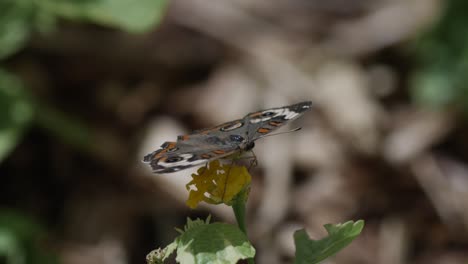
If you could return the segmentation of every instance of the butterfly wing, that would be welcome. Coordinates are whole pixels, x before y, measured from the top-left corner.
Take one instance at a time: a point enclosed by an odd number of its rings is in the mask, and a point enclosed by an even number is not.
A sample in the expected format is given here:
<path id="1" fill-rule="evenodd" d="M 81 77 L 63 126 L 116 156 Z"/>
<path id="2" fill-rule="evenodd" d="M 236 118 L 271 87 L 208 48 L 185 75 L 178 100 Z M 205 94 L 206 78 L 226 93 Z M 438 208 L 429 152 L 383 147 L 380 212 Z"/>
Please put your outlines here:
<path id="1" fill-rule="evenodd" d="M 185 136 L 179 136 L 179 141 L 175 142 L 165 142 L 161 147 L 161 148 L 145 156 L 143 162 L 149 163 L 155 173 L 167 173 L 174 172 L 206 163 L 210 161 L 228 156 L 234 153 L 238 150 L 237 146 L 230 144 L 225 144 L 214 136 L 192 135 L 193 136 L 182 141 L 181 137 L 187 137 Z"/>
<path id="2" fill-rule="evenodd" d="M 190 137 L 200 135 L 205 135 L 209 136 L 211 135 L 216 136 L 222 139 L 229 138 L 229 136 L 234 134 L 237 135 L 242 135 L 246 134 L 247 130 L 247 127 L 245 121 L 245 117 L 244 119 L 240 119 L 224 123 L 214 127 L 195 131 L 190 135 L 188 135 L 188 137 Z M 182 136 L 183 138 L 187 136 Z"/>
<path id="3" fill-rule="evenodd" d="M 299 117 L 311 108 L 311 101 L 307 101 L 296 104 L 288 106 L 268 109 L 248 114 L 248 115 L 244 117 L 244 121 L 247 125 L 248 129 L 246 132 L 248 135 L 248 139 L 253 141 L 264 135 L 268 134 L 286 124 L 286 123 Z"/>
<path id="4" fill-rule="evenodd" d="M 304 102 L 284 107 L 273 108 L 248 114 L 242 119 L 236 120 L 219 125 L 215 127 L 196 131 L 192 134 L 179 136 L 177 142 L 166 142 L 157 150 L 145 156 L 143 161 L 149 163 L 155 173 L 170 173 L 206 163 L 210 161 L 228 156 L 242 149 L 248 149 L 252 142 L 260 137 L 273 131 L 282 126 L 287 122 L 297 118 L 310 109 L 312 102 Z"/>

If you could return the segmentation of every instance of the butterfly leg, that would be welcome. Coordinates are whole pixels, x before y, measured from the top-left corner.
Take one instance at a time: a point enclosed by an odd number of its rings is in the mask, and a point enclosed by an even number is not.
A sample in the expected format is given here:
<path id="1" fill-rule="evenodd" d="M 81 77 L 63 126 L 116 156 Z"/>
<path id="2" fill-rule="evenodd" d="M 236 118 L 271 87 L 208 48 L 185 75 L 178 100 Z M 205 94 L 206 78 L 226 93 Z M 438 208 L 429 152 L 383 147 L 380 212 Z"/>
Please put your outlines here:
<path id="1" fill-rule="evenodd" d="M 207 164 L 206 162 L 203 168 L 205 169 L 200 173 L 200 175 L 204 173 L 205 173 L 208 168 L 208 163 L 209 165 L 208 161 Z"/>
<path id="2" fill-rule="evenodd" d="M 251 158 L 250 163 L 248 170 L 249 170 L 249 172 L 252 167 L 256 167 L 258 165 L 258 161 L 256 156 L 253 150 L 250 150 L 250 152 L 251 152 L 253 156 L 248 158 Z"/>
<path id="3" fill-rule="evenodd" d="M 249 170 L 253 167 L 258 165 L 257 157 L 253 151 L 254 150 L 249 150 L 249 152 L 253 155 L 249 156 L 244 156 L 240 155 L 240 157 L 238 157 L 234 158 L 235 161 L 242 160 L 248 160 L 249 162 L 249 166 L 248 170 Z"/>
<path id="4" fill-rule="evenodd" d="M 247 160 L 249 161 L 249 165 L 248 170 L 249 172 L 252 167 L 256 167 L 258 165 L 258 161 L 256 156 L 252 149 L 248 151 L 253 155 L 249 156 L 238 157 L 234 159 L 235 161 L 242 160 Z"/>

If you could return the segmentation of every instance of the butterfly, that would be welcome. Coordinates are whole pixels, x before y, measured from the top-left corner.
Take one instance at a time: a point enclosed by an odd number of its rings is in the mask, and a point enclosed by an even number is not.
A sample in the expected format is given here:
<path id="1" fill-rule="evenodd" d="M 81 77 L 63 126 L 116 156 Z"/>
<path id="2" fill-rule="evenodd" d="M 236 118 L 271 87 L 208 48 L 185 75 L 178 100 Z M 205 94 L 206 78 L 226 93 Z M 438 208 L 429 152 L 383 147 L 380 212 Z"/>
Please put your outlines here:
<path id="1" fill-rule="evenodd" d="M 224 123 L 214 127 L 195 131 L 191 134 L 178 136 L 176 142 L 166 142 L 161 145 L 159 149 L 152 152 L 144 156 L 143 162 L 148 163 L 152 168 L 154 173 L 169 173 L 182 170 L 228 156 L 238 152 L 243 152 L 248 151 L 254 148 L 256 140 L 270 133 L 288 122 L 297 118 L 310 109 L 312 104 L 310 101 L 307 101 L 287 106 L 272 108 L 251 113 L 240 119 Z"/>

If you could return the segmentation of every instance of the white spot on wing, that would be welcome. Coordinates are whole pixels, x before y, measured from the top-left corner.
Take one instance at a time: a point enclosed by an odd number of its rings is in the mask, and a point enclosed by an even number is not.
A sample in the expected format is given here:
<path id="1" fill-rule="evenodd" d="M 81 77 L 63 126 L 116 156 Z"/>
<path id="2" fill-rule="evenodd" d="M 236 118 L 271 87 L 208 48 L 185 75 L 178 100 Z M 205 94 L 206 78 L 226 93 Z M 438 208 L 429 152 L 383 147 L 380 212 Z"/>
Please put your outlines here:
<path id="1" fill-rule="evenodd" d="M 191 161 L 187 161 L 195 155 L 187 153 L 186 154 L 182 154 L 177 157 L 179 157 L 183 158 L 182 160 L 175 162 L 168 162 L 160 161 L 159 160 L 158 165 L 165 168 L 165 169 L 170 168 L 174 168 L 175 171 L 179 171 L 181 169 L 176 167 L 194 166 L 202 164 L 207 162 L 207 159 L 199 159 Z"/>
<path id="2" fill-rule="evenodd" d="M 274 114 L 276 115 L 265 117 L 264 117 L 253 119 L 250 120 L 250 123 L 257 123 L 266 121 L 279 116 L 285 116 L 283 117 L 287 120 L 292 119 L 297 116 L 299 115 L 299 113 L 292 111 L 291 111 L 287 108 L 283 108 L 281 109 L 267 110 L 261 113 L 272 112 L 276 113 Z"/>
<path id="3" fill-rule="evenodd" d="M 243 124 L 242 122 L 238 122 L 238 123 L 225 127 L 222 128 L 223 131 L 229 131 L 235 129 L 236 129 L 242 126 Z"/>

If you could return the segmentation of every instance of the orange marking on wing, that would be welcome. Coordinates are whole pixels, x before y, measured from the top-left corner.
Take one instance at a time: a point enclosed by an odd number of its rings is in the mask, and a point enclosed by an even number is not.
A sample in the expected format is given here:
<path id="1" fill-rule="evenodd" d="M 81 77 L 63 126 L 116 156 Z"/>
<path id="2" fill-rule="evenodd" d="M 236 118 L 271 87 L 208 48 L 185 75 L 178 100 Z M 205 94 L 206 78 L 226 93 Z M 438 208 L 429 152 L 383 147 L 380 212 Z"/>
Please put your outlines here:
<path id="1" fill-rule="evenodd" d="M 168 157 L 163 157 L 158 160 L 164 162 L 166 161 Z"/>
<path id="2" fill-rule="evenodd" d="M 269 125 L 274 126 L 278 126 L 282 124 L 282 122 L 275 121 L 271 121 L 270 120 Z"/>
<path id="3" fill-rule="evenodd" d="M 201 158 L 206 159 L 207 159 L 211 158 L 211 155 L 209 154 L 203 154 L 202 153 Z"/>
<path id="4" fill-rule="evenodd" d="M 165 149 L 168 150 L 175 148 L 176 144 L 175 142 L 172 142 L 168 144 Z"/>
<path id="5" fill-rule="evenodd" d="M 166 154 L 167 150 L 168 149 L 163 149 L 155 153 L 152 159 L 157 159 L 162 157 L 165 152 Z"/>
<path id="6" fill-rule="evenodd" d="M 179 140 L 184 141 L 188 140 L 190 138 L 189 135 L 181 135 L 183 136 L 179 136 Z"/>
<path id="7" fill-rule="evenodd" d="M 224 154 L 227 153 L 223 150 L 215 150 L 212 152 L 219 155 L 220 154 Z"/>
<path id="8" fill-rule="evenodd" d="M 207 129 L 203 131 L 200 132 L 200 134 L 204 134 L 205 135 L 210 133 L 211 132 L 215 130 L 217 130 L 217 126 L 215 129 Z"/>
<path id="9" fill-rule="evenodd" d="M 261 113 L 263 112 L 256 112 L 258 113 L 254 113 L 249 116 L 251 117 L 257 117 L 263 114 Z"/>
<path id="10" fill-rule="evenodd" d="M 262 134 L 264 134 L 270 132 L 271 129 L 267 128 L 260 128 L 256 131 Z"/>

